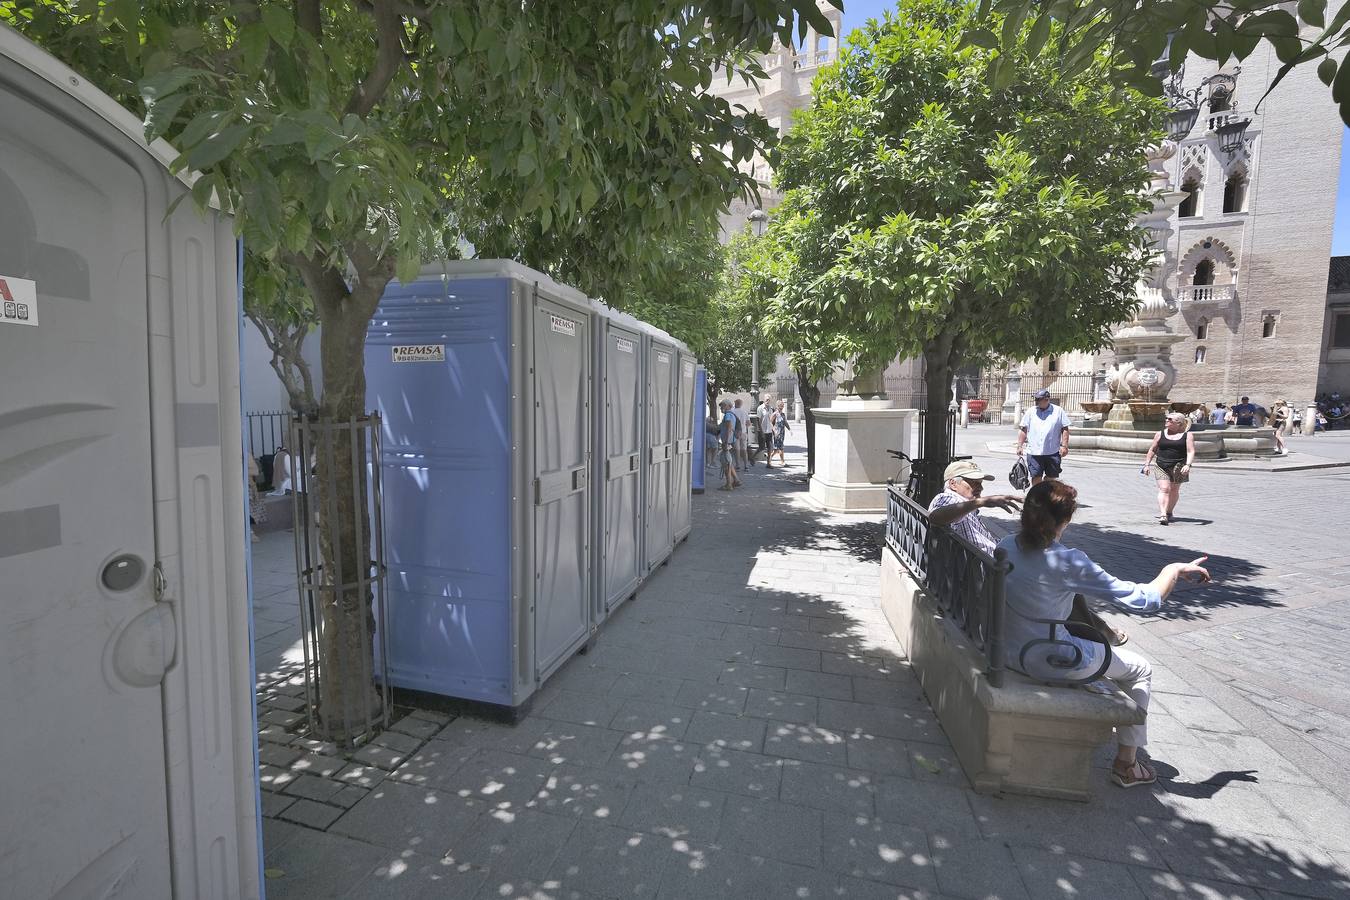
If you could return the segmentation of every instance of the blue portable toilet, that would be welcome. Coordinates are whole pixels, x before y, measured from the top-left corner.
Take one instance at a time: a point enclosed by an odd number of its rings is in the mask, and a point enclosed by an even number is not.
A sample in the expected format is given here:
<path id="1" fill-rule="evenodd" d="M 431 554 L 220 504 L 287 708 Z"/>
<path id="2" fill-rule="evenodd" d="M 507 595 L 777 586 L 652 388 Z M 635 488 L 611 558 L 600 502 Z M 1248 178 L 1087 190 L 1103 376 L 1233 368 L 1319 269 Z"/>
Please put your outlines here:
<path id="1" fill-rule="evenodd" d="M 385 642 L 391 685 L 508 707 L 519 706 L 588 639 L 591 627 L 592 452 L 591 381 L 595 311 L 585 295 L 511 261 L 471 260 L 429 264 L 412 284 L 390 283 L 369 327 L 366 353 L 367 401 L 382 417 L 388 581 Z"/>

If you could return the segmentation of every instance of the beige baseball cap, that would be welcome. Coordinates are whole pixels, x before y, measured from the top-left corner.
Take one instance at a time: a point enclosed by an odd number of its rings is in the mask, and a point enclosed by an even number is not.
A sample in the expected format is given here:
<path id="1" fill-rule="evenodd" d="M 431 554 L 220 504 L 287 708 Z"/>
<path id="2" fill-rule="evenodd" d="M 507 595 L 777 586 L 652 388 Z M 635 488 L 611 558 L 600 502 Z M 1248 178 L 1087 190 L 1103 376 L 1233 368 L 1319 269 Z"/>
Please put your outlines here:
<path id="1" fill-rule="evenodd" d="M 984 473 L 976 462 L 972 460 L 958 460 L 949 464 L 944 471 L 944 482 L 959 477 L 971 480 L 978 480 L 993 481 L 995 476 Z"/>

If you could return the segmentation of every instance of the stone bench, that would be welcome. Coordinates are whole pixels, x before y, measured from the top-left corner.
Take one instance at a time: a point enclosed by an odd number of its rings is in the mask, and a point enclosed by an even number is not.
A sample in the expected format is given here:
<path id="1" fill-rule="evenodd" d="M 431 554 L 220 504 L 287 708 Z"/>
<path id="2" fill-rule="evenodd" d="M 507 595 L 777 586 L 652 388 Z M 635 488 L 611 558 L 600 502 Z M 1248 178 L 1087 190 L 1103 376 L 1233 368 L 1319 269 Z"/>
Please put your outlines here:
<path id="1" fill-rule="evenodd" d="M 1047 686 L 1008 669 L 1003 687 L 991 686 L 985 674 L 986 659 L 963 632 L 942 615 L 891 549 L 883 548 L 881 588 L 883 610 L 919 678 L 930 703 L 973 787 L 981 793 L 1020 793 L 1062 799 L 1089 800 L 1091 793 L 1092 763 L 1096 748 L 1113 739 L 1113 726 L 1143 722 L 1144 712 L 1123 692 L 1100 694 L 1080 688 Z"/>

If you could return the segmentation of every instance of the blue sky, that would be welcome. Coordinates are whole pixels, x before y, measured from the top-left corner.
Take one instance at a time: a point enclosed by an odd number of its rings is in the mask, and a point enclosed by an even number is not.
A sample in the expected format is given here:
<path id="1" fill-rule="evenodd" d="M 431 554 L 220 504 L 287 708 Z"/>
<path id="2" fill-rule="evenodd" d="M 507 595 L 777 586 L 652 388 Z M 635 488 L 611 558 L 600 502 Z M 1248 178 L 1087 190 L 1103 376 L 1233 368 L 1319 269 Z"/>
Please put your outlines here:
<path id="1" fill-rule="evenodd" d="M 1345 129 L 1343 133 L 1341 163 L 1337 192 L 1335 221 L 1332 242 L 1332 255 L 1350 255 L 1350 129 Z M 868 18 L 879 18 L 885 9 L 893 8 L 895 0 L 844 0 L 843 29 L 845 35 L 864 24 Z"/>

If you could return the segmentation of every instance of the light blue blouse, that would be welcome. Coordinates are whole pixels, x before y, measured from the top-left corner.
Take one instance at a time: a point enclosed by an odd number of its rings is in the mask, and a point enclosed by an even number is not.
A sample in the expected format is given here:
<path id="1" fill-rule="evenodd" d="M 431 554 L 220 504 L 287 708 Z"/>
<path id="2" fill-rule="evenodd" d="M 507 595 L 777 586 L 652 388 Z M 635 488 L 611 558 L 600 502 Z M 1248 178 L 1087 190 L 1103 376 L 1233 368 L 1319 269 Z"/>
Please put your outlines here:
<path id="1" fill-rule="evenodd" d="M 998 542 L 1013 567 L 1006 579 L 1007 614 L 1005 618 L 1006 665 L 1034 676 L 1048 671 L 1044 663 L 1037 664 L 1037 650 L 1048 649 L 1045 644 L 1029 653 L 1025 669 L 1019 658 L 1029 641 L 1048 639 L 1050 626 L 1029 621 L 1033 618 L 1065 620 L 1070 616 L 1074 594 L 1110 601 L 1131 610 L 1144 613 L 1156 611 L 1161 605 L 1161 596 L 1151 585 L 1120 580 L 1103 570 L 1082 551 L 1054 542 L 1045 550 L 1024 550 L 1018 545 L 1015 535 L 1009 535 Z M 1056 677 L 1073 678 L 1088 675 L 1100 665 L 1103 658 L 1102 644 L 1072 636 L 1061 626 L 1056 626 L 1056 638 L 1077 646 L 1084 655 L 1078 667 L 1065 670 L 1053 670 Z"/>

